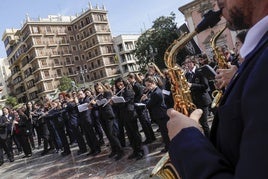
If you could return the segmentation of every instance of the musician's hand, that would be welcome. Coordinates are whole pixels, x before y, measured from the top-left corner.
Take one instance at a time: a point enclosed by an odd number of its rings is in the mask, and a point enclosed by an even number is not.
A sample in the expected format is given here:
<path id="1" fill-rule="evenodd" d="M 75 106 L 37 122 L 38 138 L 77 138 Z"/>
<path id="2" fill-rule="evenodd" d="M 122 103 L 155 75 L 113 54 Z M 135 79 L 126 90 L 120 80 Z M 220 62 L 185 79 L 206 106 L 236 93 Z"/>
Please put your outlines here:
<path id="1" fill-rule="evenodd" d="M 148 97 L 146 94 L 143 94 L 140 100 L 141 101 L 143 101 L 149 98 Z"/>
<path id="2" fill-rule="evenodd" d="M 229 69 L 219 69 L 216 71 L 217 73 L 215 77 L 215 85 L 216 89 L 221 89 L 226 87 L 230 82 L 233 76 L 236 72 L 237 71 L 237 67 L 234 65 L 230 65 Z"/>
<path id="3" fill-rule="evenodd" d="M 198 122 L 203 112 L 201 109 L 197 109 L 193 111 L 189 117 L 186 116 L 181 113 L 178 112 L 173 109 L 168 109 L 167 113 L 170 118 L 170 119 L 167 124 L 169 138 L 170 138 L 171 141 L 182 129 L 190 127 L 195 127 L 199 129 L 202 132 L 199 122 Z"/>
<path id="4" fill-rule="evenodd" d="M 95 100 L 91 100 L 90 103 L 94 105 L 96 104 L 96 101 Z"/>
<path id="5" fill-rule="evenodd" d="M 18 121 L 14 120 L 13 119 L 13 124 L 18 124 Z"/>
<path id="6" fill-rule="evenodd" d="M 191 89 L 192 83 L 189 83 L 188 81 L 188 85 Z"/>

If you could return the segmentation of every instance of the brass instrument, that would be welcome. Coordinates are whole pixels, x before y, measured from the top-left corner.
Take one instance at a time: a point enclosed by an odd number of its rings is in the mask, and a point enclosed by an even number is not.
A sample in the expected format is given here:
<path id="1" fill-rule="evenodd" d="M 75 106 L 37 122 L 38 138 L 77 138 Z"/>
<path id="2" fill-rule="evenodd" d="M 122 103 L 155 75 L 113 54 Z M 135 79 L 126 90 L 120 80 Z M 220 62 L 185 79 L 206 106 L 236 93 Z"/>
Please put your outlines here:
<path id="1" fill-rule="evenodd" d="M 217 11 L 210 11 L 204 15 L 203 20 L 199 23 L 194 32 L 182 35 L 179 39 L 175 40 L 168 48 L 165 53 L 164 57 L 165 63 L 168 69 L 169 74 L 171 78 L 171 89 L 173 97 L 174 103 L 174 109 L 188 116 L 196 107 L 192 102 L 190 93 L 190 89 L 185 76 L 184 75 L 184 70 L 180 66 L 176 65 L 176 57 L 179 51 L 197 34 L 207 29 L 207 28 L 215 26 L 219 22 L 221 18 L 221 10 Z M 171 161 L 167 152 L 157 164 L 153 170 L 150 176 L 157 176 L 161 178 L 168 179 L 177 179 L 181 178 L 179 174 L 176 170 Z"/>
<path id="2" fill-rule="evenodd" d="M 221 53 L 218 46 L 216 46 L 216 44 L 217 40 L 220 36 L 225 30 L 228 27 L 226 26 L 221 30 L 210 40 L 211 46 L 215 55 L 215 58 L 217 62 L 219 70 L 220 69 L 227 69 L 229 68 L 228 64 L 226 60 L 226 58 L 222 52 Z M 211 109 L 212 108 L 218 107 L 221 97 L 222 99 L 223 91 L 219 89 L 220 90 L 214 90 L 212 93 L 213 100 L 211 105 Z"/>

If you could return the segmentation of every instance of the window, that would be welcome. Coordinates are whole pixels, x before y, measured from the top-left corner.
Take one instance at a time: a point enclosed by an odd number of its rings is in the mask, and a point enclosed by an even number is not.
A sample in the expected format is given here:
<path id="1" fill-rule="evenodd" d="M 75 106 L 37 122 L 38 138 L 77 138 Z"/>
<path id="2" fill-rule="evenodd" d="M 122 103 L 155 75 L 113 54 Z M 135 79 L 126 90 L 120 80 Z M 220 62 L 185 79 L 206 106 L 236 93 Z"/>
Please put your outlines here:
<path id="1" fill-rule="evenodd" d="M 4 41 L 5 46 L 7 46 L 9 42 L 10 37 L 7 37 Z"/>
<path id="2" fill-rule="evenodd" d="M 77 56 L 75 56 L 75 60 L 78 61 L 79 61 L 79 57 Z"/>
<path id="3" fill-rule="evenodd" d="M 70 26 L 69 25 L 67 29 L 69 30 L 67 31 L 72 31 L 72 27 Z"/>
<path id="4" fill-rule="evenodd" d="M 36 33 L 34 34 L 39 33 L 39 31 L 38 27 L 34 26 L 33 28 L 32 26 L 33 33 Z"/>
<path id="5" fill-rule="evenodd" d="M 62 76 L 62 72 L 61 69 L 57 69 L 57 76 Z"/>

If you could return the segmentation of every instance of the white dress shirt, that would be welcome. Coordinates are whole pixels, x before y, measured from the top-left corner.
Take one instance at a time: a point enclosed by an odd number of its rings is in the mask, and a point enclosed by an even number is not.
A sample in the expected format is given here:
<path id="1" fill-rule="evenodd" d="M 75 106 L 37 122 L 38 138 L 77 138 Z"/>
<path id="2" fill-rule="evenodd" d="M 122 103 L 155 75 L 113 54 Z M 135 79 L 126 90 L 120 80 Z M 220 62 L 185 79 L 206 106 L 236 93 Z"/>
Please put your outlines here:
<path id="1" fill-rule="evenodd" d="M 258 22 L 251 28 L 249 30 L 246 36 L 245 41 L 243 45 L 240 50 L 240 53 L 241 57 L 245 59 L 245 58 L 248 54 L 254 50 L 254 49 L 258 44 L 261 39 L 267 31 L 268 29 L 268 15 L 265 16 L 265 17 Z"/>

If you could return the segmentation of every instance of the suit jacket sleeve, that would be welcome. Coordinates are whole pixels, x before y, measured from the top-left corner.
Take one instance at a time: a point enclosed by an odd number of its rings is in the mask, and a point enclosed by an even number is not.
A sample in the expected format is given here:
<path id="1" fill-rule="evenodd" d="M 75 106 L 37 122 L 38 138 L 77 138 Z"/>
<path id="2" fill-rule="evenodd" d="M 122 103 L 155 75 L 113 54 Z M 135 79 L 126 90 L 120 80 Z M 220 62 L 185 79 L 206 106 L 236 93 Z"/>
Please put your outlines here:
<path id="1" fill-rule="evenodd" d="M 186 128 L 182 130 L 178 135 L 173 138 L 170 144 L 169 151 L 170 158 L 173 164 L 180 175 L 184 179 L 208 179 L 206 178 L 225 179 L 232 178 L 232 173 L 230 164 L 226 160 L 214 147 L 210 142 L 198 129 L 192 127 L 190 128 Z"/>

